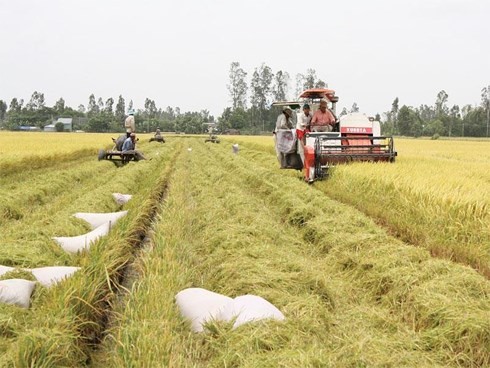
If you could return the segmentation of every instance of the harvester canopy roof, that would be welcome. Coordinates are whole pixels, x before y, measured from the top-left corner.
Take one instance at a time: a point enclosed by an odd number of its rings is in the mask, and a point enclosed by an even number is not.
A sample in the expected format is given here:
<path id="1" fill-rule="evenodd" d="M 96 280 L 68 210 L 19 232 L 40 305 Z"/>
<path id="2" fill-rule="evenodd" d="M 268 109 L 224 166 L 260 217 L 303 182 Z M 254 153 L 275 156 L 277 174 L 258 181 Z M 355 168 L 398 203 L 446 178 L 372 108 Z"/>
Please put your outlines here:
<path id="1" fill-rule="evenodd" d="M 278 101 L 272 103 L 272 106 L 286 107 L 290 107 L 293 110 L 299 109 L 301 107 L 301 103 L 297 101 Z"/>
<path id="2" fill-rule="evenodd" d="M 337 97 L 335 95 L 335 91 L 330 89 L 320 88 L 315 88 L 311 89 L 308 89 L 302 92 L 299 97 L 300 98 L 320 99 L 325 98 L 332 102 L 336 102 Z"/>

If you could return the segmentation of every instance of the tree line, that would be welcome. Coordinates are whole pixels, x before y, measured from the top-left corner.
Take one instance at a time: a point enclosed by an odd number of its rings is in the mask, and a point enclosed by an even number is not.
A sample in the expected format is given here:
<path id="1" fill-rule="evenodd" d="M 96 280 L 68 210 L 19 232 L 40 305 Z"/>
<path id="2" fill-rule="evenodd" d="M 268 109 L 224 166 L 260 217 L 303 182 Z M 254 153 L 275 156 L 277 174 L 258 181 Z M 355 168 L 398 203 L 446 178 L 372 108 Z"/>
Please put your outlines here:
<path id="1" fill-rule="evenodd" d="M 294 90 L 292 78 L 287 71 L 280 70 L 275 72 L 264 63 L 255 68 L 250 78 L 239 62 L 232 62 L 229 71 L 229 82 L 226 87 L 229 93 L 231 106 L 226 107 L 217 121 L 217 130 L 221 132 L 232 131 L 239 131 L 245 134 L 257 134 L 274 130 L 278 110 L 271 107 L 273 101 L 294 100 L 304 89 L 328 87 L 326 83 L 317 76 L 317 71 L 309 67 L 304 74 L 299 72 L 294 79 Z M 437 95 L 434 104 L 423 104 L 418 107 L 401 105 L 397 96 L 393 101 L 390 110 L 376 114 L 375 119 L 381 122 L 383 134 L 411 136 L 445 136 L 456 137 L 461 136 L 488 137 L 490 121 L 490 85 L 481 89 L 481 103 L 478 105 L 448 106 L 448 93 L 442 89 Z M 8 106 L 5 101 L 0 100 L 0 129 L 16 130 L 23 126 L 43 128 L 60 117 L 73 117 L 73 130 L 82 130 L 92 132 L 121 132 L 127 111 L 134 108 L 132 99 L 127 103 L 121 94 L 116 101 L 111 97 L 105 100 L 92 94 L 89 96 L 87 105 L 80 104 L 76 109 L 66 106 L 65 101 L 62 97 L 51 107 L 46 105 L 43 92 L 34 91 L 29 101 L 25 103 L 23 99 L 13 98 Z M 163 131 L 191 133 L 206 133 L 208 123 L 215 123 L 214 117 L 206 110 L 182 113 L 179 107 L 168 106 L 164 109 L 157 107 L 154 100 L 146 97 L 143 109 L 137 109 L 135 115 L 136 129 L 141 132 L 153 131 L 159 128 Z M 359 107 L 355 101 L 350 109 L 344 107 L 339 116 L 359 111 Z M 64 129 L 61 125 L 56 129 Z"/>
<path id="2" fill-rule="evenodd" d="M 377 113 L 374 118 L 382 123 L 383 134 L 388 134 L 410 136 L 448 136 L 453 137 L 462 136 L 489 137 L 490 111 L 490 85 L 481 89 L 481 103 L 475 106 L 467 104 L 461 107 L 457 105 L 448 106 L 448 93 L 442 89 L 437 95 L 434 104 L 429 105 L 425 104 L 415 107 L 400 104 L 398 97 L 395 98 L 389 111 Z M 250 78 L 239 62 L 232 62 L 229 71 L 229 82 L 227 86 L 230 98 L 231 106 L 225 108 L 220 118 L 218 119 L 220 130 L 235 129 L 253 133 L 260 131 L 272 131 L 275 125 L 275 121 L 278 111 L 271 107 L 272 101 L 283 101 L 291 99 L 291 89 L 292 81 L 290 75 L 287 71 L 280 70 L 274 73 L 270 67 L 264 64 L 255 68 Z M 315 69 L 310 68 L 304 73 L 296 74 L 294 82 L 293 101 L 304 89 L 328 87 L 326 83 L 317 77 Z M 350 109 L 344 107 L 339 116 L 352 112 L 359 112 L 359 107 L 355 101 Z"/>
<path id="3" fill-rule="evenodd" d="M 112 97 L 105 100 L 101 97 L 96 98 L 94 94 L 89 95 L 87 106 L 81 104 L 75 109 L 66 105 L 64 98 L 59 98 L 52 107 L 46 105 L 44 94 L 35 90 L 26 104 L 23 99 L 13 98 L 8 106 L 5 101 L 0 100 L 0 129 L 18 130 L 22 127 L 36 127 L 42 130 L 45 126 L 54 122 L 58 117 L 73 118 L 73 130 L 81 130 L 91 132 L 114 132 L 123 131 L 123 124 L 128 110 L 134 110 L 133 101 L 126 102 L 121 94 L 116 102 Z M 179 107 L 158 108 L 154 100 L 146 97 L 143 109 L 135 109 L 135 120 L 137 132 L 149 132 L 154 131 L 158 128 L 162 131 L 193 133 L 201 133 L 207 130 L 206 123 L 214 122 L 214 117 L 206 110 L 182 113 Z M 56 130 L 62 130 L 64 126 L 58 125 Z"/>

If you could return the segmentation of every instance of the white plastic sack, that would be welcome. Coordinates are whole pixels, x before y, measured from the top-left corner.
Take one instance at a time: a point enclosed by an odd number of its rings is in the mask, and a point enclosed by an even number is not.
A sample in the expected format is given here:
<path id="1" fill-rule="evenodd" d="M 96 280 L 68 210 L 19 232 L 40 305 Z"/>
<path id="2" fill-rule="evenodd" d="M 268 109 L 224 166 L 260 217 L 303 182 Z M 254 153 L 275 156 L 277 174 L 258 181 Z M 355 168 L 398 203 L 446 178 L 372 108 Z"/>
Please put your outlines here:
<path id="1" fill-rule="evenodd" d="M 296 152 L 296 141 L 297 143 L 296 131 L 297 130 L 293 129 L 288 130 L 276 130 L 276 140 L 277 150 L 281 153 L 286 153 L 284 154 L 292 153 Z"/>
<path id="2" fill-rule="evenodd" d="M 30 304 L 30 298 L 35 286 L 35 282 L 30 281 L 22 279 L 10 279 L 6 280 L 0 280 L 0 302 L 8 304 L 13 304 L 25 308 L 29 308 Z"/>
<path id="3" fill-rule="evenodd" d="M 46 287 L 49 287 L 71 276 L 80 269 L 80 267 L 60 266 L 55 266 L 51 267 L 44 267 L 36 268 L 28 270 L 32 273 L 39 283 Z"/>
<path id="4" fill-rule="evenodd" d="M 113 197 L 118 205 L 123 205 L 129 201 L 132 197 L 132 195 L 126 194 L 116 193 L 112 193 Z"/>
<path id="5" fill-rule="evenodd" d="M 66 252 L 71 253 L 76 253 L 84 249 L 89 249 L 92 243 L 98 240 L 99 238 L 108 234 L 110 229 L 110 223 L 106 223 L 89 232 L 83 235 L 71 237 L 52 237 Z"/>
<path id="6" fill-rule="evenodd" d="M 253 295 L 245 295 L 234 298 L 230 303 L 220 309 L 217 319 L 228 322 L 237 317 L 232 328 L 235 328 L 246 323 L 256 321 L 267 319 L 273 319 L 281 321 L 285 319 L 284 314 L 272 304 L 261 297 Z"/>
<path id="7" fill-rule="evenodd" d="M 203 332 L 203 324 L 216 318 L 220 313 L 220 309 L 233 300 L 229 297 L 200 288 L 189 288 L 183 290 L 176 295 L 176 302 L 183 317 L 191 321 L 191 328 L 193 332 Z"/>
<path id="8" fill-rule="evenodd" d="M 6 273 L 11 271 L 15 269 L 13 267 L 5 266 L 0 265 L 0 276 L 1 276 Z"/>
<path id="9" fill-rule="evenodd" d="M 105 223 L 109 223 L 110 221 L 112 227 L 117 221 L 117 220 L 125 216 L 128 211 L 118 211 L 120 212 L 102 213 L 76 213 L 72 216 L 81 219 L 89 223 L 92 229 L 94 229 Z"/>

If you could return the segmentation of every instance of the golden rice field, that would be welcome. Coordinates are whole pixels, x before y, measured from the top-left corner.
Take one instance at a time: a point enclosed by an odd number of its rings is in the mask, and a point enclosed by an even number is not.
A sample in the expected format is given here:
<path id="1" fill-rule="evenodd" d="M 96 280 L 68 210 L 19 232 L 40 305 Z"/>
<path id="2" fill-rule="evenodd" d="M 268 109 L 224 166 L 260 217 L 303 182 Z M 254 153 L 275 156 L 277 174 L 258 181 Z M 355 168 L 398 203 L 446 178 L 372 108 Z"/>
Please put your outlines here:
<path id="1" fill-rule="evenodd" d="M 112 135 L 52 133 L 10 133 L 0 136 L 3 171 L 0 180 L 0 265 L 16 268 L 0 278 L 34 279 L 24 268 L 58 265 L 81 267 L 73 276 L 50 288 L 37 283 L 28 309 L 0 303 L 0 367 L 490 367 L 490 237 L 489 232 L 490 142 L 395 140 L 399 156 L 395 164 L 353 164 L 334 168 L 328 180 L 309 185 L 301 181 L 298 172 L 279 170 L 270 137 L 224 137 L 220 144 L 204 143 L 204 137 L 169 136 L 166 143 L 147 142 L 150 136 L 141 135 L 138 147 L 148 159 L 118 167 L 107 161 L 96 161 L 98 148 L 110 148 Z M 231 323 L 209 322 L 204 333 L 192 333 L 176 307 L 175 294 L 187 287 L 200 287 L 233 297 L 246 294 L 261 295 L 285 314 L 285 321 L 259 321 L 233 329 Z M 79 235 L 89 231 L 86 223 L 71 216 L 74 212 L 112 212 L 126 209 L 129 213 L 87 251 L 72 255 L 64 252 L 50 237 Z M 130 202 L 117 205 L 110 195 L 114 192 L 134 194 Z M 232 155 L 231 144 L 239 142 L 240 154 Z"/>

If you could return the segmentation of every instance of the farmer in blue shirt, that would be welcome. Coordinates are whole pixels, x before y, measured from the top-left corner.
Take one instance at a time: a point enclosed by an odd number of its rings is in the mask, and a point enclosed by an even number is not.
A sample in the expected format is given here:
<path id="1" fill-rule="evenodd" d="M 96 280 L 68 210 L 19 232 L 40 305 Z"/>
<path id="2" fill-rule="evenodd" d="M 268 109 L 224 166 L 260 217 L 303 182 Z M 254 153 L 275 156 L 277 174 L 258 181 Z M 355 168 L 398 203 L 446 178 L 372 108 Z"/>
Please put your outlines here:
<path id="1" fill-rule="evenodd" d="M 124 141 L 121 151 L 124 153 L 131 153 L 135 155 L 135 160 L 137 161 L 146 159 L 140 151 L 135 150 L 135 147 L 136 137 L 134 133 L 131 133 L 129 137 Z"/>
<path id="2" fill-rule="evenodd" d="M 122 151 L 124 152 L 131 151 L 135 149 L 135 134 L 133 133 L 131 133 L 129 137 L 125 139 L 125 140 L 122 147 Z"/>

